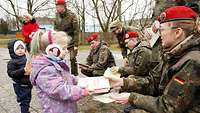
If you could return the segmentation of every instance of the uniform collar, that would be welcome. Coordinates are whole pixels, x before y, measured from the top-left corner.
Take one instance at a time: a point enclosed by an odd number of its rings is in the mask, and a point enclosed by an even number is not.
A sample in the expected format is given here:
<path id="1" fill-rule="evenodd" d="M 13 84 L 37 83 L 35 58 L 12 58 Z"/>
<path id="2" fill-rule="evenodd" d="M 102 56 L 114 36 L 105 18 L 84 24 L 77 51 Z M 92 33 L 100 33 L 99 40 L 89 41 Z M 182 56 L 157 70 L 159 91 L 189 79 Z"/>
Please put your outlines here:
<path id="1" fill-rule="evenodd" d="M 199 34 L 191 35 L 186 38 L 181 42 L 173 48 L 169 50 L 164 50 L 164 57 L 168 58 L 166 59 L 171 59 L 171 58 L 176 56 L 180 56 L 186 52 L 186 51 L 196 47 L 196 46 L 200 46 L 200 37 L 199 39 L 200 34 L 198 33 Z"/>

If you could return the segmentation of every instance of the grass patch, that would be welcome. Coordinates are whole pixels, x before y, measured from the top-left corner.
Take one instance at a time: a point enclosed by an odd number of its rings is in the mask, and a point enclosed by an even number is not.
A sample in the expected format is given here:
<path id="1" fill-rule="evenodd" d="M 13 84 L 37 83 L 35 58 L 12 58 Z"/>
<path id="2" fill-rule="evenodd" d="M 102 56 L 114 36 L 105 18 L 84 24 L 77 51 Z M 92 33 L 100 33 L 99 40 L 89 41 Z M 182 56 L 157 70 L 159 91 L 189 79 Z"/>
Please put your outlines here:
<path id="1" fill-rule="evenodd" d="M 11 39 L 0 39 L 0 47 L 2 48 L 6 48 L 8 43 Z"/>
<path id="2" fill-rule="evenodd" d="M 15 37 L 15 35 L 14 34 L 2 35 L 1 33 L 0 38 L 1 39 L 14 39 Z"/>
<path id="3" fill-rule="evenodd" d="M 2 35 L 1 33 L 0 38 L 0 47 L 3 48 L 7 48 L 7 44 L 9 41 L 10 40 L 15 39 L 15 35 L 14 34 Z"/>
<path id="4" fill-rule="evenodd" d="M 0 35 L 0 47 L 3 48 L 7 48 L 7 43 L 10 41 L 8 40 L 15 39 L 15 35 Z M 108 46 L 111 50 L 116 51 L 120 50 L 119 46 L 117 45 L 119 44 L 110 44 L 112 45 L 108 45 Z M 79 47 L 79 51 L 84 50 L 90 50 L 90 45 L 88 44 L 84 45 L 80 45 Z"/>
<path id="5" fill-rule="evenodd" d="M 112 44 L 108 46 L 111 50 L 115 51 L 119 51 L 120 49 L 118 45 L 119 44 Z M 79 48 L 79 51 L 84 50 L 90 50 L 90 45 L 81 45 L 77 48 Z"/>

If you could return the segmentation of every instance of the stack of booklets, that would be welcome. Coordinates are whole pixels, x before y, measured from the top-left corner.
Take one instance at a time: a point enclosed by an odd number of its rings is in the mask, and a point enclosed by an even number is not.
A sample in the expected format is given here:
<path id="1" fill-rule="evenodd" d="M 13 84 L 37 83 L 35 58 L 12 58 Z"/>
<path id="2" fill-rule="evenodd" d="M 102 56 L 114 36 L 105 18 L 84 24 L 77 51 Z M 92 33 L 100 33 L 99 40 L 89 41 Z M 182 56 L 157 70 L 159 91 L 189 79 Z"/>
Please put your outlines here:
<path id="1" fill-rule="evenodd" d="M 91 77 L 79 78 L 78 82 L 78 86 L 89 89 L 91 91 L 96 94 L 97 93 L 104 93 L 109 92 L 110 88 L 109 80 L 105 78 L 103 76 L 101 77 Z"/>

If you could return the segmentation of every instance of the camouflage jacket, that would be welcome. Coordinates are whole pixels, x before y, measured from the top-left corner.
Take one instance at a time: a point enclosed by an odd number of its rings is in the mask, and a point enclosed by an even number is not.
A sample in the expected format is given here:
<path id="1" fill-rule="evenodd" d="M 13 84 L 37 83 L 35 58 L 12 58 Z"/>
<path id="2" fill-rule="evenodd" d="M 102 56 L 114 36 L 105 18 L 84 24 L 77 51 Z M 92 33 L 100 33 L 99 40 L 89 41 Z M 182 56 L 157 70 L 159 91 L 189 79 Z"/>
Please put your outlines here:
<path id="1" fill-rule="evenodd" d="M 145 41 L 140 41 L 136 47 L 129 53 L 127 59 L 128 57 L 128 66 L 122 67 L 119 68 L 118 72 L 124 77 L 128 77 L 130 75 L 142 76 L 147 75 L 150 69 L 150 65 L 151 49 L 147 42 Z"/>
<path id="2" fill-rule="evenodd" d="M 116 35 L 116 37 L 118 41 L 119 46 L 121 50 L 121 53 L 124 59 L 125 57 L 126 59 L 127 55 L 128 47 L 126 47 L 126 44 L 124 40 L 124 37 L 126 33 L 132 31 L 136 31 L 136 29 L 132 27 L 128 26 L 124 26 L 126 27 L 122 27 L 122 33 Z"/>
<path id="3" fill-rule="evenodd" d="M 161 39 L 159 38 L 157 42 L 156 42 L 152 48 L 152 54 L 153 52 L 151 59 L 152 62 L 156 62 L 158 64 L 162 59 L 162 55 L 163 53 L 161 43 Z"/>
<path id="4" fill-rule="evenodd" d="M 87 65 L 92 66 L 92 69 L 95 70 L 105 70 L 109 67 L 115 66 L 116 65 L 115 62 L 114 58 L 111 51 L 110 51 L 105 42 L 100 42 L 100 44 L 96 47 L 92 49 L 91 50 L 87 58 Z"/>
<path id="5" fill-rule="evenodd" d="M 200 58 L 199 60 L 200 54 L 200 34 L 195 34 L 193 35 L 188 37 L 183 41 L 171 50 L 169 52 L 165 52 L 164 62 L 168 62 L 162 65 L 163 69 L 160 81 L 159 88 L 162 93 L 160 96 L 156 97 L 148 96 L 136 93 L 131 93 L 129 100 L 130 103 L 135 105 L 140 108 L 152 113 L 199 113 L 200 111 L 200 77 L 199 75 L 200 71 Z"/>
<path id="6" fill-rule="evenodd" d="M 75 46 L 78 47 L 79 37 L 79 27 L 78 20 L 76 16 L 71 10 L 67 9 L 66 10 L 63 14 L 56 14 L 55 27 L 55 29 L 59 31 L 63 31 L 67 33 L 68 35 L 72 37 L 71 43 L 70 46 L 71 47 Z"/>

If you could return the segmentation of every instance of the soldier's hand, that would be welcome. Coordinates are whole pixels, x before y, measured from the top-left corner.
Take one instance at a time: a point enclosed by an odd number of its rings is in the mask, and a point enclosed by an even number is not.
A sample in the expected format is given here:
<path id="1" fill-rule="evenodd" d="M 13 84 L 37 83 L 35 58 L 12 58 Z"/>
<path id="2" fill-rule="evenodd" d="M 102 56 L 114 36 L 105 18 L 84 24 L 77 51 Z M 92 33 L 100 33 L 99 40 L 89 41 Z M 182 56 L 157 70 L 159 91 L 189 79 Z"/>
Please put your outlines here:
<path id="1" fill-rule="evenodd" d="M 82 69 L 87 70 L 88 68 L 81 65 L 79 65 L 79 68 Z"/>
<path id="2" fill-rule="evenodd" d="M 93 66 L 89 66 L 88 70 L 91 71 L 95 70 L 94 69 L 94 67 Z"/>
<path id="3" fill-rule="evenodd" d="M 115 95 L 111 95 L 111 98 L 115 100 L 116 103 L 124 104 L 128 103 L 128 98 L 129 100 L 130 93 L 122 93 Z"/>
<path id="4" fill-rule="evenodd" d="M 116 73 L 119 71 L 119 67 L 115 66 L 111 67 L 111 72 L 115 74 Z"/>
<path id="5" fill-rule="evenodd" d="M 112 88 L 120 87 L 123 86 L 123 78 L 119 78 L 111 76 L 103 76 L 109 80 L 110 86 Z"/>
<path id="6" fill-rule="evenodd" d="M 124 58 L 123 61 L 125 67 L 128 66 L 128 59 L 126 58 Z"/>

